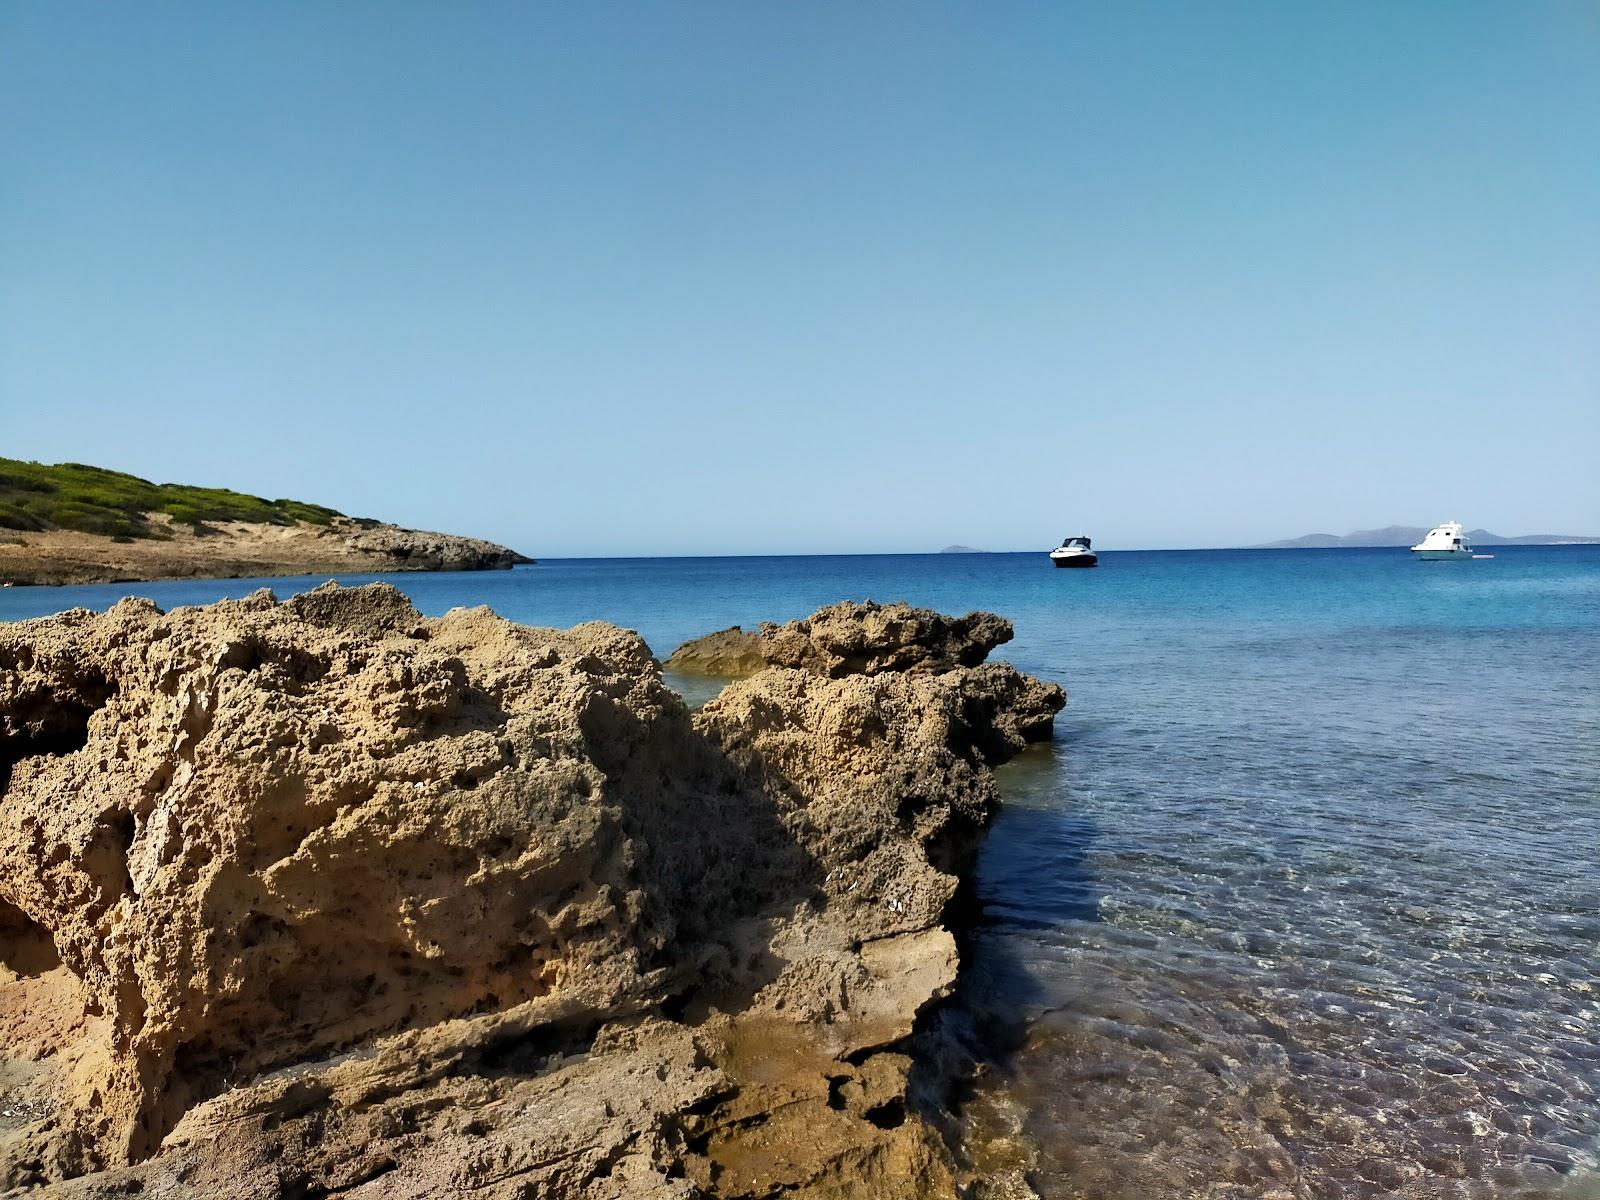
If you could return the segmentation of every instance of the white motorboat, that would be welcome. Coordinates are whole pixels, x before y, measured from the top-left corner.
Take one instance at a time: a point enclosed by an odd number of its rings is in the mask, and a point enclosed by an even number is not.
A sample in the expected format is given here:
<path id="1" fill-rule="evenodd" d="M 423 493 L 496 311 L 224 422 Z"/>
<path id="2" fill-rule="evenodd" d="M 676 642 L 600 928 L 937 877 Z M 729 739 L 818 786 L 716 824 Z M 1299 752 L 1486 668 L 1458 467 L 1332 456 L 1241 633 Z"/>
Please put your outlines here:
<path id="1" fill-rule="evenodd" d="M 1432 529 L 1421 542 L 1411 548 L 1412 553 L 1424 560 L 1471 560 L 1473 554 L 1469 539 L 1465 536 L 1461 522 L 1444 522 Z"/>
<path id="2" fill-rule="evenodd" d="M 1048 553 L 1055 568 L 1083 568 L 1096 566 L 1098 561 L 1097 556 L 1092 550 L 1091 541 L 1087 536 L 1074 536 L 1064 539 L 1062 545 Z"/>

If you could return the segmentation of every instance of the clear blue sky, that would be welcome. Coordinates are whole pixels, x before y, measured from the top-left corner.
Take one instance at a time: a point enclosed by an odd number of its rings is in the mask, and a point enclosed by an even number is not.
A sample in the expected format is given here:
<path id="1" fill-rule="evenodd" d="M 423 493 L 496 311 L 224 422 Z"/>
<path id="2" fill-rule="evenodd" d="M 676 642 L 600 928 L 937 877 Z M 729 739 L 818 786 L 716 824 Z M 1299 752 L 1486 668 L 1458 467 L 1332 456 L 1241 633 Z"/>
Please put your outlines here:
<path id="1" fill-rule="evenodd" d="M 293 3 L 93 4 L 13 0 L 0 6 L 0 453 L 315 500 L 412 525 L 488 535 L 536 555 L 1028 548 L 1086 529 L 1107 547 L 1215 545 L 1448 517 L 1506 532 L 1600 532 L 1600 2 L 1080 3 Z"/>

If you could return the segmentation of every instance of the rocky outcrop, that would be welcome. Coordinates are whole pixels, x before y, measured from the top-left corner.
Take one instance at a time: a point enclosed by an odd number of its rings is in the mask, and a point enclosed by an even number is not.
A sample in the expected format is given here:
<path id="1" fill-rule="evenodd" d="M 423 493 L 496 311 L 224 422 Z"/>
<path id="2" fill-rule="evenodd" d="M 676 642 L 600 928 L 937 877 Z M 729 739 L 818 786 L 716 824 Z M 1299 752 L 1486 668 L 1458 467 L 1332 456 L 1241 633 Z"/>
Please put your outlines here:
<path id="1" fill-rule="evenodd" d="M 340 540 L 351 556 L 370 556 L 396 570 L 469 570 L 508 569 L 520 563 L 534 561 L 508 548 L 482 539 L 404 529 L 394 525 L 336 521 L 329 527 L 331 537 Z"/>
<path id="2" fill-rule="evenodd" d="M 871 602 L 843 602 L 824 608 L 809 617 L 779 625 L 764 622 L 758 631 L 749 633 L 736 626 L 678 646 L 666 665 L 673 670 L 737 678 L 769 666 L 790 667 L 833 678 L 894 672 L 922 673 L 939 672 L 981 664 L 993 649 L 1014 637 L 1011 622 L 994 614 L 975 611 L 957 619 L 902 603 L 883 605 Z"/>
<path id="3" fill-rule="evenodd" d="M 709 634 L 678 647 L 665 663 L 667 669 L 678 673 L 705 675 L 723 679 L 744 677 L 765 668 L 768 664 L 762 652 L 762 632 L 748 632 L 738 625 Z M 763 630 L 777 627 L 764 624 Z"/>
<path id="4" fill-rule="evenodd" d="M 148 522 L 161 536 L 131 539 L 67 530 L 25 531 L 0 537 L 0 580 L 22 584 L 53 585 L 177 578 L 232 578 L 316 574 L 354 574 L 398 571 L 503 569 L 534 561 L 510 549 L 481 539 L 406 529 L 387 524 L 336 516 L 323 525 L 301 522 L 284 525 L 231 521 L 210 522 L 199 528 L 176 523 L 160 514 L 148 514 Z"/>
<path id="5" fill-rule="evenodd" d="M 827 609 L 772 640 L 788 661 L 735 683 L 692 716 L 637 636 L 599 623 L 563 631 L 515 626 L 480 608 L 424 619 L 392 588 L 325 587 L 280 604 L 269 594 L 166 614 L 145 600 L 0 628 L 0 1100 L 0 1186 L 52 1183 L 62 1195 L 713 1197 L 954 1195 L 958 1180 L 948 1151 L 909 1105 L 907 1040 L 919 1016 L 952 987 L 958 958 L 943 916 L 997 803 L 991 768 L 1048 731 L 1062 691 L 981 658 L 1010 626 L 980 614 L 956 621 L 900 606 Z"/>

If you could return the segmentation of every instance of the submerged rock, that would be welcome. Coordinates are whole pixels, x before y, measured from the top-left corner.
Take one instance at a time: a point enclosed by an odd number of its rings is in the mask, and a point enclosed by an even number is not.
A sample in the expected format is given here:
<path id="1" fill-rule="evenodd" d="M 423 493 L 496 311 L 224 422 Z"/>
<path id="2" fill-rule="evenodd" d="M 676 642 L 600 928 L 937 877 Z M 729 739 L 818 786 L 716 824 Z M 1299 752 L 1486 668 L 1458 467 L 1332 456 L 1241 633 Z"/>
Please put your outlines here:
<path id="1" fill-rule="evenodd" d="M 905 1043 L 920 1012 L 951 989 L 958 959 L 942 917 L 997 803 L 991 768 L 1048 731 L 1063 692 L 982 658 L 1011 628 L 985 613 L 955 620 L 901 606 L 838 606 L 761 636 L 773 662 L 691 716 L 638 636 L 597 622 L 562 631 L 515 626 L 480 608 L 423 619 L 394 588 L 326 586 L 280 605 L 270 594 L 165 614 L 146 600 L 0 627 L 0 1094 L 0 1187 L 52 1183 L 69 1195 L 632 1196 L 945 1196 L 957 1186 L 948 1151 L 908 1106 Z"/>

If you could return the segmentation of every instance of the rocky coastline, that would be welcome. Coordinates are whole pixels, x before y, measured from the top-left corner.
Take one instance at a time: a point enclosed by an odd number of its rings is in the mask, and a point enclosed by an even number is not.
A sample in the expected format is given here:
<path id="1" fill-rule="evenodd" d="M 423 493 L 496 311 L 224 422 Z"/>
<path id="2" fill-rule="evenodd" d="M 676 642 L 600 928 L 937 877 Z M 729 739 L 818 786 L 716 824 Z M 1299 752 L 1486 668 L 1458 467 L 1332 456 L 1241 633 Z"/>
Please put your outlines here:
<path id="1" fill-rule="evenodd" d="M 0 539 L 0 582 L 45 586 L 192 578 L 242 578 L 395 572 L 509 569 L 534 560 L 504 546 L 476 538 L 406 529 L 390 524 L 336 516 L 325 523 L 274 524 L 239 521 L 212 521 L 197 528 L 149 514 L 149 524 L 162 532 L 159 538 L 122 538 L 72 530 L 4 531 Z"/>
<path id="2" fill-rule="evenodd" d="M 280 604 L 270 593 L 167 613 L 142 599 L 0 627 L 0 1191 L 44 1185 L 60 1196 L 749 1198 L 779 1195 L 887 1200 L 1000 1193 L 964 1172 L 915 1086 L 914 1032 L 953 987 L 959 963 L 949 912 L 998 803 L 992 768 L 1048 735 L 1065 693 L 987 658 L 1012 629 L 989 613 L 953 618 L 909 607 L 844 604 L 740 638 L 742 675 L 696 713 L 662 683 L 661 667 L 639 636 L 598 622 L 561 630 L 516 626 L 481 608 L 424 619 L 394 588 L 325 586 Z"/>

